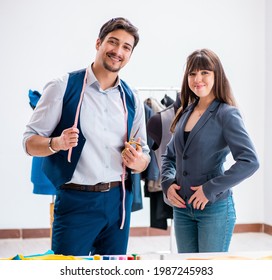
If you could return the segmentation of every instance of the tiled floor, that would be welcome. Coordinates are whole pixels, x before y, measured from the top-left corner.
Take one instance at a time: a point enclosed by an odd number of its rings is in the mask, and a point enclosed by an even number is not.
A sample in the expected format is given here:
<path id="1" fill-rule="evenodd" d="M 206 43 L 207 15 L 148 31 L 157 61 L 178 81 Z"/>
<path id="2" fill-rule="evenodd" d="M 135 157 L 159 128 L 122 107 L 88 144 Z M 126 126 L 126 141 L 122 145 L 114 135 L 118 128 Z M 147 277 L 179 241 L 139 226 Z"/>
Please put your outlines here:
<path id="1" fill-rule="evenodd" d="M 14 256 L 18 254 L 27 255 L 36 254 L 40 254 L 45 252 L 50 249 L 50 238 L 41 238 L 39 239 L 0 239 L 0 258 L 6 258 Z M 176 253 L 175 242 L 174 237 L 165 236 L 155 236 L 151 237 L 131 237 L 129 241 L 128 253 L 147 254 L 160 253 L 164 254 L 171 253 Z M 268 251 L 272 251 L 272 236 L 267 234 L 259 233 L 236 233 L 233 237 L 229 252 L 233 253 L 237 252 Z"/>

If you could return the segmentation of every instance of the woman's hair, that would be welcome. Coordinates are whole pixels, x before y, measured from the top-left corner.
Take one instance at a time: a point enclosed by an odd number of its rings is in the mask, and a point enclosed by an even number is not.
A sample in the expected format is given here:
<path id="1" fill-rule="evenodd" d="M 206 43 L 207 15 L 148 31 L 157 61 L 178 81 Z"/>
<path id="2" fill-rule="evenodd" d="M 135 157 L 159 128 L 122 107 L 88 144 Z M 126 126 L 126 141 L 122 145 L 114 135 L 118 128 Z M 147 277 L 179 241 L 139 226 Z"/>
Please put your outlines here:
<path id="1" fill-rule="evenodd" d="M 218 56 L 212 51 L 208 49 L 201 49 L 195 51 L 187 57 L 186 67 L 183 79 L 181 90 L 181 106 L 177 112 L 175 117 L 172 123 L 170 128 L 171 132 L 174 132 L 175 127 L 183 112 L 191 103 L 198 102 L 199 98 L 189 87 L 188 81 L 188 77 L 191 72 L 202 70 L 208 70 L 214 72 L 214 84 L 212 89 L 216 99 L 221 102 L 226 103 L 233 106 L 237 106 L 234 98 L 232 92 L 229 82 L 227 78 L 220 60 Z"/>
<path id="2" fill-rule="evenodd" d="M 119 29 L 123 29 L 134 37 L 134 44 L 133 49 L 135 48 L 139 41 L 138 27 L 137 29 L 130 21 L 126 19 L 121 17 L 116 17 L 118 18 L 113 18 L 107 22 L 101 27 L 98 38 L 99 38 L 102 42 L 109 33 Z"/>

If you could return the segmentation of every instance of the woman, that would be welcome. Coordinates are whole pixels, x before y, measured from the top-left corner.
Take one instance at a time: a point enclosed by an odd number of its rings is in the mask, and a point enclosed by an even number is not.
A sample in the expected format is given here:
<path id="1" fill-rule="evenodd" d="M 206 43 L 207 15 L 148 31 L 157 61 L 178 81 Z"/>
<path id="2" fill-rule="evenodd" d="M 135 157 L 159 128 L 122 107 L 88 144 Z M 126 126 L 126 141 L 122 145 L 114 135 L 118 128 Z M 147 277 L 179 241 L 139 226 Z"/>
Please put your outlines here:
<path id="1" fill-rule="evenodd" d="M 164 193 L 173 206 L 175 231 L 178 250 L 179 253 L 208 252 L 227 252 L 229 247 L 236 219 L 235 208 L 232 196 L 232 188 L 250 176 L 260 167 L 253 144 L 247 132 L 231 91 L 230 85 L 218 56 L 210 50 L 202 49 L 194 52 L 188 57 L 181 92 L 182 106 L 177 113 L 173 121 L 171 128 L 173 135 L 162 158 L 162 185 Z M 230 151 L 235 162 L 228 170 L 224 170 L 224 163 Z"/>

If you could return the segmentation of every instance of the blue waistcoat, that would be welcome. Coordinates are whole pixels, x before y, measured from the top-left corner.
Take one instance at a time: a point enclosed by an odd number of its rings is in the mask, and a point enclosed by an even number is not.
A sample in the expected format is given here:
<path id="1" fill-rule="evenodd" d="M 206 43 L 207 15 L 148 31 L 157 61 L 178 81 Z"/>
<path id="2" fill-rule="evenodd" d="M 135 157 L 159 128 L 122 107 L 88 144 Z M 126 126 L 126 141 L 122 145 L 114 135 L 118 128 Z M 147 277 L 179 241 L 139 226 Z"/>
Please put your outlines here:
<path id="1" fill-rule="evenodd" d="M 79 159 L 86 140 L 81 131 L 80 124 L 80 116 L 78 123 L 79 134 L 78 145 L 73 148 L 71 162 L 67 162 L 68 151 L 64 151 L 62 150 L 57 153 L 44 158 L 43 165 L 42 167 L 44 172 L 56 188 L 71 180 L 73 174 Z M 53 132 L 51 137 L 59 136 L 63 130 L 73 126 L 77 108 L 79 101 L 86 69 L 81 70 L 70 73 L 66 90 L 64 96 L 62 114 L 59 123 Z M 132 125 L 135 113 L 135 103 L 133 94 L 131 90 L 124 81 L 121 80 L 120 95 L 126 94 L 126 102 L 128 113 L 128 135 L 130 135 Z"/>
<path id="2" fill-rule="evenodd" d="M 67 161 L 68 151 L 61 150 L 57 153 L 44 158 L 42 168 L 43 171 L 56 188 L 58 188 L 62 185 L 71 180 L 73 174 L 79 159 L 86 140 L 80 129 L 80 118 L 79 116 L 78 126 L 79 132 L 78 145 L 73 148 L 71 162 Z M 75 71 L 76 72 L 69 73 L 69 78 L 63 100 L 63 106 L 61 118 L 59 123 L 50 137 L 55 137 L 60 135 L 64 129 L 68 128 L 73 126 L 77 108 L 84 80 L 86 69 Z M 120 80 L 120 84 L 119 88 L 121 99 L 125 93 L 126 106 L 128 113 L 128 136 L 130 135 L 135 113 L 135 102 L 133 92 L 123 80 Z M 131 170 L 128 170 L 129 178 L 127 181 L 127 187 L 133 191 L 134 197 L 132 211 L 136 211 L 142 209 L 142 203 L 140 179 L 140 174 L 131 174 Z"/>

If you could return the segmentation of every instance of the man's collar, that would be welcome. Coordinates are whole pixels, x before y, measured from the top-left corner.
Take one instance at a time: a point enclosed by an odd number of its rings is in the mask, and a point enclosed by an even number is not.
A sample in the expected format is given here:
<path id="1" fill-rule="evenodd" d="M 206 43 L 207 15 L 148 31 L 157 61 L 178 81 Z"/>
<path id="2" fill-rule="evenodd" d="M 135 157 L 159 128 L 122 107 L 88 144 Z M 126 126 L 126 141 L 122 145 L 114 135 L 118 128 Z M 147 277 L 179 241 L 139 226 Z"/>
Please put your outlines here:
<path id="1" fill-rule="evenodd" d="M 87 85 L 91 86 L 92 84 L 97 83 L 99 85 L 100 85 L 99 82 L 96 77 L 92 69 L 93 62 L 92 64 L 88 66 L 88 70 Z M 121 85 L 120 79 L 118 75 L 115 83 L 113 87 L 110 88 L 114 88 L 120 85 Z"/>

